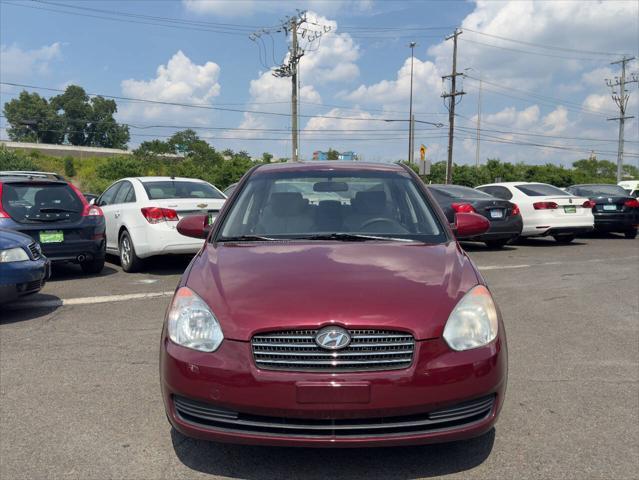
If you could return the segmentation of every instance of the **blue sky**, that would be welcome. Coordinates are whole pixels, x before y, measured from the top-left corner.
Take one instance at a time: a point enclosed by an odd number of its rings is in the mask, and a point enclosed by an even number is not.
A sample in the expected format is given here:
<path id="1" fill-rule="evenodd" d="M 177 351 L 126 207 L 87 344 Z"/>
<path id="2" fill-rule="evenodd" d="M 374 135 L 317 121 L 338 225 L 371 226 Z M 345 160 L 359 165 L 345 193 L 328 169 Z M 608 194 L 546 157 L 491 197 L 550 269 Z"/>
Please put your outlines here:
<path id="1" fill-rule="evenodd" d="M 283 33 L 263 34 L 258 42 L 250 41 L 248 32 L 274 26 L 298 9 L 308 9 L 309 30 L 330 26 L 331 30 L 313 43 L 301 61 L 301 156 L 308 159 L 316 149 L 356 150 L 365 160 L 390 161 L 407 156 L 406 122 L 384 122 L 408 118 L 410 40 L 416 41 L 414 72 L 414 109 L 417 120 L 447 123 L 447 111 L 439 95 L 446 86 L 440 78 L 451 71 L 451 44 L 443 38 L 460 25 L 458 70 L 470 69 L 461 86 L 467 93 L 459 103 L 454 157 L 457 163 L 474 163 L 479 77 L 483 78 L 481 162 L 490 157 L 533 164 L 550 162 L 568 164 L 594 150 L 599 158 L 616 158 L 617 123 L 605 120 L 617 112 L 604 80 L 618 75 L 618 66 L 609 65 L 622 53 L 637 54 L 639 31 L 639 2 L 420 1 L 324 0 L 293 2 L 263 0 L 98 1 L 45 0 L 45 4 L 17 0 L 0 1 L 0 81 L 55 88 L 77 83 L 91 93 L 253 111 L 248 113 L 119 101 L 118 120 L 132 125 L 130 148 L 152 137 L 166 137 L 180 127 L 193 126 L 217 148 L 244 149 L 256 156 L 267 150 L 279 157 L 290 157 L 289 113 L 290 80 L 273 78 L 268 68 L 284 58 L 287 40 Z M 415 148 L 425 143 L 432 161 L 445 159 L 447 129 L 418 123 Z M 639 133 L 635 119 L 626 126 L 626 162 L 637 164 Z M 0 104 L 12 99 L 21 88 L 0 85 Z M 628 113 L 639 114 L 639 92 L 633 83 Z M 637 71 L 637 62 L 630 63 L 630 71 Z M 56 92 L 38 91 L 48 96 Z"/>

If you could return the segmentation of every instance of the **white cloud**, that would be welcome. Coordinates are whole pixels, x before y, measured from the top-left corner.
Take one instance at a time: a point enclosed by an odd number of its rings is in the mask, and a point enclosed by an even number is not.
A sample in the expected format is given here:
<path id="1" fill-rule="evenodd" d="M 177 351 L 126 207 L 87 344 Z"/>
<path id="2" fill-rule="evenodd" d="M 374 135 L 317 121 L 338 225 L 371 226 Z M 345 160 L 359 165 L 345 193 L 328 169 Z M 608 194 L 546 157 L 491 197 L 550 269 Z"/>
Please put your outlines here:
<path id="1" fill-rule="evenodd" d="M 183 4 L 186 10 L 194 13 L 227 17 L 232 17 L 243 16 L 267 12 L 275 12 L 282 11 L 283 6 L 281 1 L 258 0 L 183 0 Z M 303 9 L 310 9 L 323 12 L 328 14 L 335 13 L 339 11 L 358 12 L 366 12 L 371 10 L 373 6 L 373 0 L 306 0 L 297 2 L 293 7 Z"/>
<path id="2" fill-rule="evenodd" d="M 43 75 L 48 73 L 52 62 L 62 58 L 62 45 L 59 41 L 50 45 L 46 45 L 37 49 L 25 50 L 15 44 L 0 46 L 0 69 L 3 79 L 7 79 L 26 78 L 35 75 Z"/>
<path id="3" fill-rule="evenodd" d="M 166 102 L 207 105 L 212 104 L 213 99 L 219 95 L 221 87 L 218 81 L 220 68 L 216 63 L 209 61 L 202 65 L 197 65 L 180 50 L 164 65 L 158 66 L 155 79 L 143 80 L 128 79 L 121 82 L 122 93 L 127 97 Z M 141 117 L 148 119 L 157 119 L 165 117 L 187 116 L 193 120 L 202 122 L 206 115 L 202 112 L 194 114 L 194 109 L 173 106 L 131 103 L 121 108 L 121 116 L 126 118 Z"/>

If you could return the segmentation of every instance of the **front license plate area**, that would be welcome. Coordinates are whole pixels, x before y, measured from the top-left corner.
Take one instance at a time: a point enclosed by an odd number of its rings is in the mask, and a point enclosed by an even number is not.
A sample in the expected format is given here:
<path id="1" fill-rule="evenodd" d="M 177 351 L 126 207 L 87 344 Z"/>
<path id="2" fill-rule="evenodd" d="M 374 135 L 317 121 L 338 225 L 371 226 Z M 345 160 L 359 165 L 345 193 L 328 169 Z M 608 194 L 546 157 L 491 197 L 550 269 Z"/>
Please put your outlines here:
<path id="1" fill-rule="evenodd" d="M 568 214 L 572 214 L 576 213 L 576 206 L 564 206 L 564 212 Z"/>
<path id="2" fill-rule="evenodd" d="M 490 213 L 491 218 L 496 219 L 500 219 L 504 217 L 504 213 L 502 209 L 492 209 L 491 208 Z"/>
<path id="3" fill-rule="evenodd" d="M 39 233 L 40 243 L 62 243 L 64 240 L 64 235 L 63 231 L 43 231 Z"/>

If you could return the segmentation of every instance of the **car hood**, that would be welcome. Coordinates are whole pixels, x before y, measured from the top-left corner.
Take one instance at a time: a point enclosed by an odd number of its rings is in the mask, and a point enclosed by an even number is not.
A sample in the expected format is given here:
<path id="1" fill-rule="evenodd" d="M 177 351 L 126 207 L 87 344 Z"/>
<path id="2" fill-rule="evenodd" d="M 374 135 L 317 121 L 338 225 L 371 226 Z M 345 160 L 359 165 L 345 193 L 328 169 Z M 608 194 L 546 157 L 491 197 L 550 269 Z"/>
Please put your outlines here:
<path id="1" fill-rule="evenodd" d="M 367 242 L 363 243 L 317 242 L 286 242 L 207 245 L 191 269 L 186 284 L 208 303 L 221 325 L 226 339 L 248 341 L 257 332 L 283 329 L 314 329 L 331 323 L 350 328 L 372 328 L 409 331 L 419 340 L 440 337 L 450 312 L 465 293 L 480 281 L 472 263 L 455 242 L 436 245 L 412 243 Z"/>
<path id="2" fill-rule="evenodd" d="M 33 242 L 32 238 L 28 236 L 13 230 L 2 228 L 0 228 L 0 249 L 6 249 L 10 248 L 26 246 Z"/>

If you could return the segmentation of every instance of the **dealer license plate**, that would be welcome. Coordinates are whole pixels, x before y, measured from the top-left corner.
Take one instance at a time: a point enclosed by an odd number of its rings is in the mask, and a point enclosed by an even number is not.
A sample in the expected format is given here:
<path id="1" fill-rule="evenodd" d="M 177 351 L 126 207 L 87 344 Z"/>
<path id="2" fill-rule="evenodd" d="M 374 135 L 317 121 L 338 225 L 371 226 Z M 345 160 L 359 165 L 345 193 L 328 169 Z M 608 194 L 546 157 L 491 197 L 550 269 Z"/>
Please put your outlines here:
<path id="1" fill-rule="evenodd" d="M 564 212 L 568 214 L 576 213 L 576 206 L 564 206 Z"/>
<path id="2" fill-rule="evenodd" d="M 39 233 L 40 243 L 60 243 L 64 241 L 64 235 L 63 231 L 43 231 Z"/>

